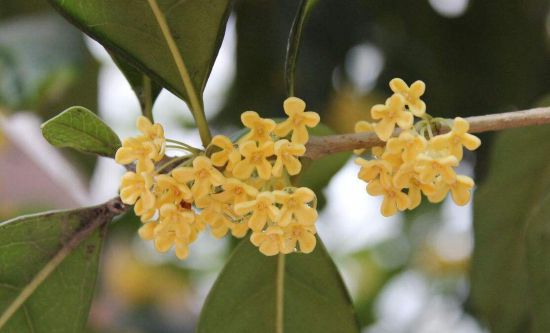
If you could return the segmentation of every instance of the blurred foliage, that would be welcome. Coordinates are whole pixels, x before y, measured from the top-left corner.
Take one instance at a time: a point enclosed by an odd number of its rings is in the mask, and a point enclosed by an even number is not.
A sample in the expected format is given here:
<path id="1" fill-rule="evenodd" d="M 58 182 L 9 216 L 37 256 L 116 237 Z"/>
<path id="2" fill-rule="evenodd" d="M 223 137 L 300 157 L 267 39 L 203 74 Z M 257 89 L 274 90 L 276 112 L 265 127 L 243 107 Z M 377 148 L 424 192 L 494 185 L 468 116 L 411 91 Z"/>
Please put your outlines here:
<path id="1" fill-rule="evenodd" d="M 82 105 L 92 110 L 97 110 L 98 102 L 98 90 L 97 85 L 99 66 L 86 47 L 82 33 L 59 16 L 45 1 L 37 0 L 20 1 L 16 0 L 3 0 L 0 6 L 0 108 L 9 112 L 24 111 L 31 111 L 44 119 L 52 117 L 63 110 L 74 105 Z M 87 176 L 91 176 L 96 162 L 95 156 L 85 155 L 76 152 L 66 151 L 66 156 L 78 166 Z"/>
<path id="2" fill-rule="evenodd" d="M 2 4 L 2 19 L 0 23 L 0 106 L 13 110 L 33 110 L 45 118 L 53 116 L 61 110 L 78 102 L 92 109 L 97 109 L 97 64 L 88 51 L 84 43 L 82 34 L 41 1 L 25 1 L 5 0 Z"/>
<path id="3" fill-rule="evenodd" d="M 550 152 L 550 125 L 536 128 L 511 130 L 498 135 L 495 146 L 487 179 L 480 187 L 476 194 L 474 216 L 476 241 L 471 274 L 472 290 L 472 299 L 474 308 L 494 332 L 548 332 L 550 328 L 550 303 L 548 266 L 550 259 L 548 248 L 550 201 L 550 162 L 548 152 Z"/>

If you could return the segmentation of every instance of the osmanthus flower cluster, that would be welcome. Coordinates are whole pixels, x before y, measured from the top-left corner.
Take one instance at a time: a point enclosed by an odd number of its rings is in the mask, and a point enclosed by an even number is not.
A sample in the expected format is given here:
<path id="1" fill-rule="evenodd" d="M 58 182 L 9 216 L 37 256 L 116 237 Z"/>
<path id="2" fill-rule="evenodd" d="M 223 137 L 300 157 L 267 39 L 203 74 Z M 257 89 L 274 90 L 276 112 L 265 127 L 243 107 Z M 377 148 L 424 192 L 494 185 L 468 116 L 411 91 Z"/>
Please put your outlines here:
<path id="1" fill-rule="evenodd" d="M 452 129 L 447 134 L 433 135 L 432 126 L 441 125 L 449 120 L 433 118 L 426 113 L 426 104 L 419 98 L 424 94 L 425 84 L 421 81 L 416 81 L 410 87 L 402 80 L 397 78 L 390 81 L 390 87 L 394 94 L 381 105 L 376 105 L 371 108 L 371 117 L 378 122 L 370 123 L 362 120 L 356 124 L 355 132 L 366 132 L 373 131 L 381 140 L 386 142 L 385 147 L 372 147 L 369 160 L 359 156 L 355 163 L 361 166 L 358 177 L 368 183 L 366 192 L 375 196 L 384 196 L 380 212 L 385 216 L 392 216 L 398 211 L 415 208 L 421 203 L 422 193 L 433 203 L 442 201 L 450 191 L 455 204 L 464 205 L 469 201 L 474 182 L 470 177 L 456 174 L 455 170 L 463 156 L 463 148 L 474 151 L 481 143 L 478 138 L 468 133 L 469 125 L 465 119 L 458 117 L 447 125 Z M 400 128 L 398 136 L 392 136 L 396 127 Z M 365 151 L 359 150 L 355 154 L 363 154 Z M 421 119 L 414 124 L 414 117 Z"/>
<path id="2" fill-rule="evenodd" d="M 134 206 L 134 210 L 144 224 L 139 230 L 140 237 L 146 240 L 153 240 L 157 251 L 164 252 L 174 247 L 177 258 L 183 259 L 188 256 L 188 247 L 207 226 L 217 239 L 229 233 L 236 237 L 244 237 L 251 230 L 251 241 L 265 256 L 298 251 L 305 253 L 312 252 L 316 244 L 316 197 L 313 191 L 304 187 L 291 186 L 290 177 L 298 174 L 302 167 L 299 159 L 306 151 L 305 145 L 308 140 L 308 129 L 316 126 L 320 121 L 316 112 L 305 111 L 305 102 L 293 96 L 284 101 L 283 107 L 288 118 L 278 124 L 271 119 L 263 119 L 255 111 L 245 111 L 240 118 L 249 132 L 235 142 L 223 135 L 215 136 L 205 151 L 174 140 L 165 139 L 162 125 L 152 123 L 145 117 L 139 117 L 136 124 L 142 135 L 125 139 L 115 158 L 119 164 L 135 164 L 135 171 L 129 171 L 121 178 L 120 195 L 123 202 Z M 184 156 L 165 158 L 164 152 L 167 148 L 181 149 L 187 152 Z"/>

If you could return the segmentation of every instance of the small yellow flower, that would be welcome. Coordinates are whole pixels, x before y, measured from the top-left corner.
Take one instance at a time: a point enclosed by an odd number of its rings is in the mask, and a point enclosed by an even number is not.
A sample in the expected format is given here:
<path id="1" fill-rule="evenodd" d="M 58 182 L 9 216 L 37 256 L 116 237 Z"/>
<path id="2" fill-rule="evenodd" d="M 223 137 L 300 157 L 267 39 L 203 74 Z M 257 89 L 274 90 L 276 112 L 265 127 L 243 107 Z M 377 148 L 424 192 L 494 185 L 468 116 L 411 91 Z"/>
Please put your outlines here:
<path id="1" fill-rule="evenodd" d="M 123 202 L 130 205 L 135 204 L 134 208 L 136 215 L 141 216 L 147 211 L 155 207 L 155 197 L 151 191 L 151 188 L 153 184 L 153 178 L 151 174 L 143 172 L 138 174 L 133 172 L 127 172 L 122 176 L 121 182 L 120 197 Z"/>
<path id="2" fill-rule="evenodd" d="M 267 180 L 257 177 L 253 177 L 246 179 L 245 182 L 258 190 L 262 190 L 268 183 L 270 183 L 271 178 Z"/>
<path id="3" fill-rule="evenodd" d="M 374 131 L 374 124 L 371 123 L 366 121 L 358 121 L 355 125 L 354 129 L 356 134 L 357 133 L 370 132 Z"/>
<path id="4" fill-rule="evenodd" d="M 438 150 L 446 149 L 459 160 L 461 160 L 463 156 L 463 146 L 472 151 L 476 149 L 480 146 L 481 142 L 479 138 L 471 134 L 467 133 L 469 129 L 469 123 L 463 118 L 458 117 L 454 119 L 452 128 L 450 132 L 442 135 L 439 135 L 433 138 L 430 143 L 431 147 Z"/>
<path id="5" fill-rule="evenodd" d="M 197 199 L 196 206 L 203 209 L 198 217 L 200 221 L 209 225 L 213 236 L 218 239 L 224 237 L 229 230 L 234 237 L 241 238 L 245 236 L 249 230 L 248 223 L 248 217 L 237 218 L 237 214 L 233 211 L 233 206 L 222 199 L 222 193 L 216 193 Z"/>
<path id="6" fill-rule="evenodd" d="M 273 155 L 274 143 L 271 141 L 266 142 L 259 146 L 258 147 L 254 141 L 245 141 L 239 145 L 240 152 L 245 158 L 236 164 L 233 170 L 233 174 L 236 178 L 243 179 L 249 179 L 254 170 L 256 170 L 259 177 L 267 181 L 270 178 L 272 170 L 272 166 L 267 159 Z"/>
<path id="7" fill-rule="evenodd" d="M 230 227 L 231 228 L 231 232 L 234 237 L 240 238 L 245 237 L 249 229 L 248 225 L 248 221 L 247 219 L 243 219 L 242 221 L 232 223 Z"/>
<path id="8" fill-rule="evenodd" d="M 416 178 L 410 178 L 408 187 L 408 192 L 407 194 L 409 198 L 410 202 L 408 209 L 412 210 L 420 205 L 422 199 L 421 194 L 422 192 L 426 195 L 430 195 L 436 191 L 435 186 L 429 183 L 422 183 Z"/>
<path id="9" fill-rule="evenodd" d="M 410 129 L 413 123 L 413 115 L 405 110 L 405 100 L 401 95 L 395 94 L 388 98 L 385 104 L 374 105 L 371 109 L 371 115 L 373 119 L 380 120 L 375 125 L 374 129 L 377 135 L 381 140 L 386 141 L 389 139 L 393 132 L 396 124 L 403 129 Z"/>
<path id="10" fill-rule="evenodd" d="M 392 153 L 401 154 L 402 158 L 405 162 L 414 160 L 418 154 L 422 152 L 427 148 L 428 144 L 427 140 L 423 137 L 417 134 L 414 134 L 408 131 L 405 131 L 400 134 L 398 138 L 392 138 L 388 140 L 386 147 L 386 152 Z"/>
<path id="11" fill-rule="evenodd" d="M 297 250 L 297 243 L 299 246 L 299 252 L 306 253 L 311 253 L 314 249 L 316 245 L 316 230 L 314 226 L 307 226 L 297 223 L 293 223 L 284 228 L 284 233 L 283 238 L 284 240 L 282 253 L 291 253 Z"/>
<path id="12" fill-rule="evenodd" d="M 218 198 L 222 201 L 227 203 L 236 204 L 244 202 L 256 197 L 259 191 L 254 187 L 234 178 L 230 178 L 222 185 L 223 191 L 217 194 Z"/>
<path id="13" fill-rule="evenodd" d="M 438 203 L 444 200 L 448 193 L 450 189 L 448 184 L 442 179 L 441 179 L 434 181 L 434 185 L 435 191 L 432 193 L 426 194 L 426 195 L 428 199 L 431 203 Z"/>
<path id="14" fill-rule="evenodd" d="M 115 160 L 118 164 L 125 165 L 137 161 L 136 166 L 136 172 L 152 172 L 154 169 L 154 165 L 153 160 L 158 161 L 163 157 L 152 142 L 142 137 L 137 137 L 135 138 L 131 137 L 123 140 L 122 145 L 117 151 L 115 155 Z"/>
<path id="15" fill-rule="evenodd" d="M 455 182 L 450 184 L 449 185 L 451 191 L 451 195 L 453 200 L 456 204 L 461 206 L 465 205 L 469 202 L 471 195 L 471 190 L 474 185 L 474 181 L 470 177 L 462 175 L 457 175 Z"/>
<path id="16" fill-rule="evenodd" d="M 165 143 L 164 130 L 161 124 L 152 124 L 150 120 L 143 116 L 139 116 L 136 122 L 136 126 L 138 130 L 142 132 L 146 139 L 154 144 L 158 152 L 163 156 L 165 148 Z"/>
<path id="17" fill-rule="evenodd" d="M 194 221 L 190 224 L 191 232 L 188 239 L 188 244 L 190 244 L 196 240 L 200 232 L 202 232 L 205 228 L 205 223 L 200 219 L 195 216 Z"/>
<path id="18" fill-rule="evenodd" d="M 212 164 L 218 167 L 223 167 L 227 162 L 226 170 L 231 171 L 236 163 L 241 160 L 241 155 L 238 149 L 234 145 L 228 137 L 221 135 L 217 135 L 212 138 L 211 144 L 218 147 L 223 150 L 216 152 L 212 154 L 211 158 Z"/>
<path id="19" fill-rule="evenodd" d="M 191 190 L 194 198 L 199 198 L 211 192 L 212 186 L 218 186 L 223 184 L 225 180 L 223 174 L 214 167 L 210 159 L 204 156 L 198 156 L 193 161 L 193 167 L 178 167 L 171 172 L 172 176 L 178 183 L 188 183 L 193 180 L 193 183 Z"/>
<path id="20" fill-rule="evenodd" d="M 428 129 L 429 141 L 424 135 L 423 130 L 419 133 L 413 125 L 414 115 L 424 119 L 426 104 L 419 98 L 425 93 L 425 84 L 418 80 L 409 87 L 402 79 L 393 79 L 389 84 L 394 94 L 387 100 L 385 105 L 374 105 L 371 110 L 372 118 L 380 121 L 374 124 L 374 130 L 379 138 L 386 142 L 385 146 L 371 148 L 372 160 L 357 158 L 356 163 L 361 167 L 358 177 L 367 182 L 367 192 L 372 195 L 384 195 L 381 211 L 384 216 L 394 215 L 398 210 L 415 209 L 421 202 L 423 193 L 431 203 L 442 202 L 450 191 L 455 204 L 464 205 L 470 200 L 474 183 L 471 178 L 456 174 L 454 168 L 457 167 L 463 155 L 463 146 L 472 151 L 480 146 L 480 139 L 468 133 L 469 125 L 465 119 L 459 117 L 455 119 L 449 133 L 435 136 Z M 372 131 L 372 124 L 365 122 L 357 122 L 355 132 Z M 392 137 L 396 124 L 401 128 L 399 137 Z"/>
<path id="21" fill-rule="evenodd" d="M 386 185 L 382 183 L 378 180 L 374 180 L 369 182 L 367 186 L 367 191 L 370 195 L 377 196 L 381 195 L 384 197 L 380 210 L 382 214 L 387 217 L 395 214 L 398 210 L 402 211 L 408 208 L 410 204 L 410 200 L 408 196 L 399 189 Z"/>
<path id="22" fill-rule="evenodd" d="M 392 166 L 390 163 L 384 160 L 366 160 L 359 157 L 355 159 L 355 163 L 361 166 L 360 170 L 357 177 L 367 182 L 369 182 L 379 177 L 381 181 L 385 184 L 391 184 Z"/>
<path id="23" fill-rule="evenodd" d="M 141 116 L 138 117 L 136 126 L 143 134 L 142 136 L 127 138 L 123 141 L 122 145 L 117 151 L 115 157 L 116 162 L 123 165 L 137 161 L 136 166 L 137 172 L 149 172 L 153 171 L 154 167 L 153 161 L 159 161 L 164 157 L 165 145 L 164 130 L 160 124 L 153 124 L 146 118 Z"/>
<path id="24" fill-rule="evenodd" d="M 292 194 L 285 191 L 273 191 L 277 203 L 281 204 L 280 212 L 281 214 L 278 223 L 282 228 L 288 225 L 294 220 L 303 225 L 313 225 L 317 219 L 318 215 L 317 210 L 309 206 L 309 203 L 313 202 L 316 198 L 314 192 L 308 188 L 304 187 L 296 189 Z"/>
<path id="25" fill-rule="evenodd" d="M 193 198 L 192 193 L 186 183 L 180 183 L 174 178 L 168 175 L 162 174 L 155 177 L 156 184 L 155 185 L 155 192 L 157 199 L 157 206 L 161 206 L 166 203 L 172 203 L 176 204 L 182 201 L 191 202 Z"/>
<path id="26" fill-rule="evenodd" d="M 195 205 L 202 210 L 199 215 L 199 219 L 210 226 L 212 235 L 216 238 L 221 238 L 225 236 L 230 227 L 231 223 L 225 214 L 229 211 L 229 205 L 220 200 L 218 196 L 214 194 L 206 195 L 199 198 L 195 201 Z"/>
<path id="27" fill-rule="evenodd" d="M 308 141 L 309 137 L 308 131 L 306 127 L 313 128 L 319 123 L 320 119 L 319 115 L 315 112 L 309 111 L 305 112 L 306 105 L 304 101 L 295 97 L 289 97 L 284 101 L 283 106 L 285 112 L 288 116 L 288 119 L 278 124 L 275 130 L 275 134 L 280 137 L 285 137 L 292 131 L 291 142 L 298 144 L 304 144 Z"/>
<path id="28" fill-rule="evenodd" d="M 394 170 L 398 169 L 404 162 L 403 158 L 402 157 L 403 154 L 398 152 L 396 153 L 385 150 L 383 154 L 381 155 L 380 159 L 385 161 L 391 165 L 393 169 Z"/>
<path id="29" fill-rule="evenodd" d="M 402 79 L 396 78 L 391 80 L 389 84 L 392 91 L 397 94 L 401 95 L 405 100 L 406 104 L 408 108 L 415 116 L 420 117 L 425 113 L 426 107 L 425 103 L 419 98 L 425 93 L 425 86 L 424 82 L 417 80 L 409 87 Z"/>
<path id="30" fill-rule="evenodd" d="M 271 184 L 272 191 L 273 190 L 282 190 L 286 188 L 290 185 L 289 182 L 290 180 L 286 177 L 279 177 L 277 178 L 273 178 L 269 180 L 269 184 Z"/>
<path id="31" fill-rule="evenodd" d="M 424 193 L 426 195 L 431 195 L 437 191 L 433 183 L 424 183 L 419 180 L 418 174 L 415 170 L 415 162 L 411 161 L 403 164 L 393 177 L 393 183 L 396 188 L 400 189 L 407 188 L 408 192 L 407 194 L 410 200 L 410 203 L 408 209 L 411 210 L 417 207 L 421 202 L 421 193 Z"/>
<path id="32" fill-rule="evenodd" d="M 446 183 L 452 183 L 455 181 L 456 175 L 453 167 L 455 167 L 459 164 L 457 158 L 453 156 L 449 156 L 433 157 L 426 154 L 422 154 L 417 157 L 417 164 L 415 167 L 415 171 L 417 171 L 419 175 L 420 180 L 425 183 L 432 182 L 439 174 Z"/>
<path id="33" fill-rule="evenodd" d="M 165 252 L 175 245 L 176 255 L 179 259 L 185 259 L 188 254 L 188 244 L 190 243 L 191 227 L 195 219 L 194 213 L 190 210 L 181 208 L 173 204 L 164 204 L 160 209 L 159 223 L 154 230 L 155 249 L 160 252 Z"/>
<path id="34" fill-rule="evenodd" d="M 154 233 L 155 229 L 158 225 L 158 222 L 154 221 L 153 222 L 149 222 L 144 224 L 143 226 L 139 228 L 138 233 L 141 239 L 146 240 L 153 240 L 154 238 Z"/>
<path id="35" fill-rule="evenodd" d="M 255 231 L 251 236 L 251 241 L 255 246 L 259 247 L 260 252 L 267 256 L 272 256 L 284 251 L 284 246 L 283 231 L 280 227 L 276 226 L 271 226 L 265 231 Z"/>
<path id="36" fill-rule="evenodd" d="M 265 119 L 260 117 L 257 112 L 251 111 L 247 111 L 241 114 L 241 121 L 246 127 L 250 129 L 250 132 L 241 138 L 238 142 L 243 142 L 252 140 L 261 143 L 271 141 L 271 132 L 275 129 L 276 123 L 271 119 Z"/>
<path id="37" fill-rule="evenodd" d="M 279 220 L 280 213 L 279 209 L 274 204 L 275 198 L 272 192 L 260 192 L 256 198 L 256 199 L 234 205 L 234 212 L 240 216 L 252 213 L 248 222 L 248 226 L 254 231 L 261 231 L 269 221 L 275 222 Z"/>
<path id="38" fill-rule="evenodd" d="M 355 129 L 354 127 L 355 133 L 373 132 L 374 130 L 374 124 L 371 123 L 366 121 L 360 121 L 355 124 Z M 352 152 L 357 155 L 361 155 L 366 150 L 364 149 L 357 149 Z"/>
<path id="39" fill-rule="evenodd" d="M 140 217 L 140 221 L 143 223 L 147 223 L 152 221 L 155 216 L 155 215 L 157 212 L 158 205 L 157 201 L 155 201 L 155 205 L 151 208 L 146 210 L 140 215 L 135 214 Z M 155 196 L 154 190 L 153 193 Z"/>
<path id="40" fill-rule="evenodd" d="M 278 177 L 282 176 L 283 166 L 287 171 L 290 176 L 300 173 L 301 169 L 301 163 L 297 157 L 303 156 L 306 150 L 305 146 L 301 144 L 292 143 L 285 139 L 277 141 L 274 145 L 274 153 L 277 157 L 272 169 L 273 176 Z"/>

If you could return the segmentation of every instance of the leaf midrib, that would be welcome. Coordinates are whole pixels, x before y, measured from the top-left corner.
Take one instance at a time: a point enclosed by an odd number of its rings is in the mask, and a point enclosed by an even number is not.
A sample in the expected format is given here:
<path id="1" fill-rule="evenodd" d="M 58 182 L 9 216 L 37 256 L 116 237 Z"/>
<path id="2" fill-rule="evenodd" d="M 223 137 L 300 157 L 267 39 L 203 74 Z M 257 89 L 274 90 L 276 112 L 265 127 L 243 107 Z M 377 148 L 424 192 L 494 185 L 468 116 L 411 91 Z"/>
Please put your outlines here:
<path id="1" fill-rule="evenodd" d="M 275 296 L 276 304 L 276 309 L 275 332 L 278 333 L 284 333 L 284 290 L 285 266 L 285 254 L 280 253 L 277 258 L 276 275 L 276 290 L 276 298 Z"/>
<path id="2" fill-rule="evenodd" d="M 102 140 L 102 139 L 87 132 L 86 132 L 79 128 L 77 128 L 68 124 L 60 122 L 55 123 L 49 124 L 49 126 L 58 126 L 67 128 L 71 129 L 75 132 L 82 133 L 83 135 L 88 137 L 96 141 L 101 144 L 108 146 L 110 148 L 115 148 L 118 146 L 110 144 L 110 142 Z"/>
<path id="3" fill-rule="evenodd" d="M 17 295 L 0 314 L 0 331 L 20 309 L 25 309 L 25 305 L 35 292 L 50 276 L 68 256 L 74 252 L 78 247 L 100 227 L 112 218 L 113 214 L 105 209 L 108 203 L 94 207 L 90 207 L 91 210 L 84 209 L 80 210 L 82 214 L 88 214 L 81 216 L 82 220 L 86 218 L 91 218 L 90 222 L 73 231 L 70 237 L 59 249 L 32 277 L 22 288 L 16 288 L 20 291 Z M 0 227 L 8 228 L 26 217 L 20 217 L 0 223 Z M 10 286 L 3 283 L 2 286 Z M 37 218 L 40 214 L 35 214 Z"/>

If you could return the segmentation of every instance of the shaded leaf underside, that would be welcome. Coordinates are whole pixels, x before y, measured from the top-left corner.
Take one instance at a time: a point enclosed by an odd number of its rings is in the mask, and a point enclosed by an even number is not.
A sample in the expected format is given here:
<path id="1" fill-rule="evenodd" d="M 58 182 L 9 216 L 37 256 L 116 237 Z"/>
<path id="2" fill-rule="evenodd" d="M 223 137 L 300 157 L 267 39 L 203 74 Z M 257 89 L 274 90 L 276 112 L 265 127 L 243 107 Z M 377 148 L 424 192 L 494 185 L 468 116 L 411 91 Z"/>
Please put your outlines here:
<path id="1" fill-rule="evenodd" d="M 480 187 L 475 196 L 474 217 L 475 245 L 472 262 L 471 278 L 472 290 L 471 295 L 475 310 L 494 332 L 550 332 L 550 326 L 550 244 L 550 167 L 550 126 L 511 130 L 501 133 L 495 143 L 488 179 Z"/>
<path id="2" fill-rule="evenodd" d="M 53 332 L 66 333 L 83 332 L 92 300 L 103 238 L 102 232 L 98 226 L 106 224 L 112 215 L 105 211 L 104 205 L 70 211 L 63 211 L 26 216 L 0 223 L 0 316 L 4 314 L 8 308 L 21 293 L 52 260 L 64 248 L 85 230 L 87 237 L 81 241 L 42 283 L 34 291 L 9 319 L 4 327 L 0 329 L 1 333 L 49 333 Z"/>

